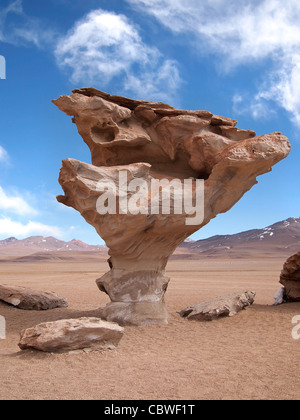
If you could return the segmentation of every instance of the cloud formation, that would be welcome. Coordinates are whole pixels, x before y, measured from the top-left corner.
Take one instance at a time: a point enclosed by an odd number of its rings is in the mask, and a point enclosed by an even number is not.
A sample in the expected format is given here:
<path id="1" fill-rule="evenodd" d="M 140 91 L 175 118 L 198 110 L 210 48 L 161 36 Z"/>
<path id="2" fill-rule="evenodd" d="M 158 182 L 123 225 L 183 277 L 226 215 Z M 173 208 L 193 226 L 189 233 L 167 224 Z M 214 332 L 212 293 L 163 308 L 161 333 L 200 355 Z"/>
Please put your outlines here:
<path id="1" fill-rule="evenodd" d="M 49 226 L 38 222 L 34 222 L 30 221 L 26 223 L 22 223 L 14 221 L 10 218 L 6 217 L 2 217 L 0 220 L 0 235 L 5 237 L 6 236 L 13 236 L 19 238 L 23 238 L 34 235 L 49 236 L 47 235 L 58 237 L 62 237 L 62 231 L 57 227 L 53 226 Z"/>
<path id="2" fill-rule="evenodd" d="M 15 45 L 20 45 L 24 46 L 33 45 L 36 47 L 41 48 L 53 42 L 55 37 L 55 32 L 51 29 L 44 26 L 40 20 L 26 15 L 23 9 L 23 0 L 14 0 L 9 3 L 7 7 L 2 8 L 0 11 L 0 42 L 3 42 Z M 17 25 L 10 19 L 12 15 L 19 15 L 19 22 Z"/>
<path id="3" fill-rule="evenodd" d="M 0 145 L 0 162 L 3 163 L 7 163 L 9 159 L 9 156 L 6 150 Z"/>
<path id="4" fill-rule="evenodd" d="M 40 235 L 47 236 L 45 235 L 59 236 L 59 237 L 63 236 L 62 232 L 60 228 L 35 221 L 28 220 L 27 218 L 36 216 L 39 212 L 29 204 L 27 200 L 19 194 L 8 194 L 0 185 L 0 236 L 4 237 L 11 236 L 15 236 L 19 238 L 34 235 Z M 20 220 L 14 220 L 16 216 Z M 13 218 L 9 215 L 14 215 Z"/>
<path id="5" fill-rule="evenodd" d="M 168 97 L 172 87 L 179 85 L 180 79 L 177 64 L 174 60 L 165 60 L 157 48 L 146 44 L 141 38 L 138 26 L 132 23 L 126 16 L 98 9 L 93 11 L 77 22 L 69 32 L 58 42 L 55 52 L 56 59 L 60 66 L 72 70 L 72 82 L 96 83 L 101 86 L 105 86 L 113 80 L 116 84 L 120 83 L 121 87 L 138 95 L 146 96 L 151 99 L 159 99 Z"/>
<path id="6" fill-rule="evenodd" d="M 24 215 L 35 215 L 38 213 L 36 209 L 31 206 L 24 198 L 19 195 L 8 195 L 0 185 L 0 211 L 2 211 L 12 213 L 23 216 Z"/>
<path id="7" fill-rule="evenodd" d="M 257 109 L 266 109 L 266 101 L 273 101 L 290 113 L 294 123 L 300 125 L 300 83 L 300 2 L 296 0 L 288 0 L 283 3 L 278 0 L 254 0 L 250 2 L 246 0 L 209 0 L 202 2 L 195 0 L 133 0 L 125 0 L 139 10 L 152 16 L 162 25 L 166 27 L 174 34 L 180 34 L 193 35 L 193 37 L 187 36 L 186 40 L 194 47 L 198 46 L 200 54 L 216 54 L 222 58 L 223 70 L 228 71 L 240 65 L 256 64 L 269 59 L 269 67 L 263 75 L 263 83 L 249 106 L 249 110 L 254 109 L 253 116 L 258 115 Z"/>

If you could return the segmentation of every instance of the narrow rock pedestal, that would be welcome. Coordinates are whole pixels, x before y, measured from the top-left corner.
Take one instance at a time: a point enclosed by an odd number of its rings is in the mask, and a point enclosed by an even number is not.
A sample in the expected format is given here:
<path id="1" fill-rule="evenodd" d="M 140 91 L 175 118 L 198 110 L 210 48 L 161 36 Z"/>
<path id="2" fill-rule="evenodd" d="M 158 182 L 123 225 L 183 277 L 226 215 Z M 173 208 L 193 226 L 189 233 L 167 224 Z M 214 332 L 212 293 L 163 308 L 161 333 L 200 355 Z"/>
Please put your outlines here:
<path id="1" fill-rule="evenodd" d="M 105 307 L 100 314 L 102 318 L 119 323 L 121 325 L 141 325 L 155 323 L 165 323 L 167 320 L 167 313 L 164 301 L 164 295 L 170 279 L 163 275 L 163 271 L 140 270 L 136 271 L 133 270 L 129 271 L 112 269 L 112 270 L 96 281 L 100 290 L 108 294 L 112 302 Z"/>

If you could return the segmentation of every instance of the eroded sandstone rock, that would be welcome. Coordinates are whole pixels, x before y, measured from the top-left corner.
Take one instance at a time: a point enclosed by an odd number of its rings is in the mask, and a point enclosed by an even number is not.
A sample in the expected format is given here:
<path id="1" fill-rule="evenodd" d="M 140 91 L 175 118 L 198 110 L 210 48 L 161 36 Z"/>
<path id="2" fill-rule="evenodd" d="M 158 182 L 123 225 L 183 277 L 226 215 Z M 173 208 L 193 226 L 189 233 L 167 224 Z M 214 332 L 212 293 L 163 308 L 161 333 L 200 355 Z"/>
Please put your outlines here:
<path id="1" fill-rule="evenodd" d="M 285 263 L 282 271 L 280 277 L 280 282 L 284 287 L 284 301 L 300 301 L 300 251 L 298 253 L 290 257 Z"/>
<path id="2" fill-rule="evenodd" d="M 60 352 L 71 351 L 80 349 L 103 350 L 117 347 L 124 333 L 124 329 L 118 325 L 114 323 L 107 322 L 97 318 L 84 318 L 62 320 L 51 322 L 43 323 L 31 328 L 22 331 L 19 346 L 22 350 L 29 349 L 35 349 L 46 352 Z"/>
<path id="3" fill-rule="evenodd" d="M 48 310 L 63 307 L 67 307 L 68 305 L 67 299 L 52 292 L 46 292 L 33 290 L 29 288 L 14 286 L 0 285 L 0 300 L 3 301 L 20 309 L 27 310 Z"/>
<path id="4" fill-rule="evenodd" d="M 218 214 L 229 210 L 257 181 L 257 176 L 270 171 L 272 166 L 288 155 L 290 148 L 289 140 L 279 132 L 256 137 L 255 132 L 236 128 L 237 121 L 204 111 L 192 111 L 178 110 L 166 104 L 135 100 L 107 94 L 92 88 L 75 90 L 71 96 L 63 96 L 52 102 L 73 119 L 79 133 L 91 151 L 92 165 L 72 159 L 65 159 L 58 179 L 66 195 L 58 197 L 58 201 L 79 211 L 86 221 L 91 224 L 105 241 L 109 249 L 111 270 L 97 281 L 98 287 L 109 295 L 112 302 L 103 310 L 102 317 L 120 323 L 138 325 L 167 321 L 167 314 L 164 303 L 164 296 L 169 280 L 164 274 L 168 259 L 178 245 L 193 233 L 205 225 Z M 160 181 L 164 180 L 179 180 L 179 185 L 185 187 L 186 197 L 196 202 L 199 179 L 204 180 L 205 190 L 202 217 L 196 222 L 190 220 L 191 214 L 181 206 L 181 215 L 177 204 L 172 199 L 170 214 L 163 214 L 162 209 L 163 196 L 161 194 L 158 205 L 160 209 L 157 215 L 152 209 L 153 199 L 149 194 L 153 180 Z M 120 177 L 122 171 L 128 181 L 142 180 L 146 187 L 139 203 L 139 212 L 135 214 L 122 211 L 115 214 L 100 214 L 97 205 L 99 197 L 103 197 L 103 191 L 99 192 L 99 183 L 115 184 L 117 203 L 123 203 L 124 198 L 134 199 L 136 194 L 127 191 Z M 175 197 L 178 192 L 174 190 L 170 197 Z M 166 192 L 166 186 L 161 189 Z"/>
<path id="5" fill-rule="evenodd" d="M 245 292 L 240 292 L 231 294 L 223 297 L 219 297 L 206 302 L 201 303 L 193 306 L 188 307 L 180 312 L 180 316 L 188 319 L 189 320 L 206 321 L 210 321 L 215 320 L 221 317 L 233 316 L 248 306 L 253 305 L 256 293 L 252 291 L 247 291 Z"/>

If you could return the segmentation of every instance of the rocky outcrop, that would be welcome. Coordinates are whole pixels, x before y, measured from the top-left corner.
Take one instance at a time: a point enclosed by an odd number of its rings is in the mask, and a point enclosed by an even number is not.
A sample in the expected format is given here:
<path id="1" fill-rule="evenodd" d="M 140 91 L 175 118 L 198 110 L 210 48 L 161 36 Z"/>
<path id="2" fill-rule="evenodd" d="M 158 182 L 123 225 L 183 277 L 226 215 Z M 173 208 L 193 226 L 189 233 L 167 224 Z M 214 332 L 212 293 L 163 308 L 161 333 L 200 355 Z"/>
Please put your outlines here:
<path id="1" fill-rule="evenodd" d="M 67 299 L 52 292 L 46 292 L 33 290 L 29 288 L 14 286 L 0 285 L 0 300 L 9 304 L 17 308 L 25 310 L 48 310 L 63 307 L 67 307 L 68 305 Z"/>
<path id="2" fill-rule="evenodd" d="M 233 316 L 248 306 L 253 305 L 256 293 L 252 291 L 247 291 L 240 293 L 234 293 L 223 297 L 219 297 L 212 300 L 188 307 L 180 312 L 180 316 L 188 319 L 189 320 L 206 321 L 210 321 L 215 320 L 221 317 Z"/>
<path id="3" fill-rule="evenodd" d="M 228 211 L 257 181 L 257 176 L 270 171 L 272 166 L 287 156 L 290 150 L 288 139 L 279 132 L 257 137 L 253 131 L 236 129 L 237 121 L 204 111 L 188 111 L 175 109 L 167 104 L 133 100 L 108 94 L 91 88 L 74 90 L 72 95 L 60 97 L 52 102 L 73 119 L 79 133 L 91 151 L 92 165 L 72 159 L 64 160 L 59 179 L 65 194 L 58 197 L 58 201 L 79 211 L 86 221 L 93 226 L 109 247 L 110 261 L 110 271 L 97 281 L 99 289 L 108 294 L 112 302 L 102 312 L 101 317 L 123 324 L 140 325 L 167 321 L 167 315 L 164 302 L 164 296 L 169 280 L 164 274 L 168 259 L 178 245 L 220 213 Z M 200 190 L 204 184 L 204 197 Z"/>
<path id="4" fill-rule="evenodd" d="M 300 251 L 298 253 L 290 257 L 285 263 L 282 271 L 280 277 L 280 282 L 284 287 L 284 301 L 300 301 Z"/>
<path id="5" fill-rule="evenodd" d="M 31 328 L 22 331 L 19 346 L 22 350 L 31 349 L 35 349 L 46 352 L 64 352 L 82 349 L 99 350 L 113 349 L 117 347 L 124 333 L 124 329 L 116 324 L 107 322 L 97 318 L 80 318 L 76 319 L 61 320 L 53 322 L 43 323 Z"/>

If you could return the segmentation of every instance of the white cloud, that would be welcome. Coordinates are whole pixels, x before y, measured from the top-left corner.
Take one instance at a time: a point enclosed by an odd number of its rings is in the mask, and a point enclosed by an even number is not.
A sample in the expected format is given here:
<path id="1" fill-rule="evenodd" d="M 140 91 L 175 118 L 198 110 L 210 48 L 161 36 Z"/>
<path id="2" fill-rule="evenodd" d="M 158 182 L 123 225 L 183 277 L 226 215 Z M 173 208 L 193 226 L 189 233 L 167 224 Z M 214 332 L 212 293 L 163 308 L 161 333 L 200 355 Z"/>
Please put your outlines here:
<path id="1" fill-rule="evenodd" d="M 55 32 L 53 29 L 45 28 L 40 20 L 26 15 L 23 9 L 23 0 L 16 0 L 10 2 L 7 7 L 0 9 L 0 41 L 3 42 L 15 45 L 33 45 L 41 49 L 43 46 L 53 42 L 55 36 Z M 19 15 L 19 21 L 17 26 L 10 18 L 12 14 Z"/>
<path id="2" fill-rule="evenodd" d="M 0 162 L 5 163 L 7 163 L 9 159 L 9 156 L 6 150 L 0 145 Z"/>
<path id="3" fill-rule="evenodd" d="M 265 101 L 274 101 L 290 113 L 292 120 L 300 126 L 300 97 L 299 93 L 300 69 L 299 61 L 300 47 L 300 0 L 287 0 L 283 3 L 279 0 L 254 0 L 250 2 L 246 0 L 209 0 L 202 2 L 195 0 L 125 0 L 134 7 L 151 15 L 175 34 L 194 35 L 186 40 L 202 54 L 216 54 L 222 57 L 222 71 L 228 71 L 241 64 L 246 65 L 260 62 L 264 60 L 269 60 L 263 76 L 265 81 L 258 91 L 255 98 L 251 101 L 250 112 L 253 107 L 266 109 Z"/>
<path id="4" fill-rule="evenodd" d="M 300 126 L 300 50 L 298 54 L 294 54 L 291 56 L 289 61 L 283 62 L 281 68 L 275 70 L 270 74 L 268 82 L 262 86 L 259 93 L 259 97 L 266 100 L 274 100 L 283 106 L 283 108 L 292 114 L 292 120 L 296 125 Z"/>
<path id="5" fill-rule="evenodd" d="M 59 64 L 71 67 L 73 72 L 72 77 L 75 83 L 84 78 L 93 79 L 104 76 L 107 81 L 129 68 L 132 63 L 137 63 L 148 64 L 151 57 L 155 59 L 158 54 L 158 50 L 148 48 L 143 44 L 137 31 L 129 22 L 125 16 L 118 15 L 100 10 L 95 10 L 90 13 L 84 18 L 78 22 L 74 26 L 65 37 L 61 39 L 56 48 L 56 54 Z"/>
<path id="6" fill-rule="evenodd" d="M 0 235 L 7 236 L 14 236 L 20 238 L 36 235 L 62 237 L 62 232 L 58 227 L 46 225 L 41 223 L 29 221 L 26 225 L 19 222 L 11 220 L 10 218 L 4 218 L 3 216 L 0 220 Z"/>
<path id="7" fill-rule="evenodd" d="M 100 83 L 105 86 L 113 79 L 118 82 L 127 90 L 139 94 L 157 96 L 167 96 L 169 86 L 165 84 L 166 79 L 165 74 L 167 69 L 170 80 L 176 80 L 179 84 L 179 73 L 175 62 L 164 60 L 159 50 L 144 43 L 139 33 L 139 28 L 129 21 L 126 16 L 98 9 L 93 11 L 77 22 L 71 30 L 58 42 L 55 53 L 58 64 L 63 67 L 71 69 L 73 82 L 94 83 Z M 160 78 L 155 78 L 156 74 L 161 74 Z M 143 84 L 146 89 L 140 89 Z"/>
<path id="8" fill-rule="evenodd" d="M 139 97 L 143 97 L 149 100 L 154 99 L 152 100 L 158 99 L 161 101 L 168 101 L 172 96 L 171 92 L 176 92 L 181 82 L 179 71 L 176 62 L 171 60 L 166 60 L 162 66 L 154 73 L 146 73 L 139 76 L 132 74 L 128 75 L 125 84 L 125 89 L 135 92 Z M 164 86 L 164 91 L 159 87 Z"/>
<path id="9" fill-rule="evenodd" d="M 19 215 L 35 215 L 39 212 L 29 204 L 27 202 L 24 198 L 19 195 L 9 195 L 5 192 L 1 186 L 0 187 L 0 210 L 6 212 L 13 213 Z"/>
<path id="10" fill-rule="evenodd" d="M 34 203 L 37 202 L 37 197 L 35 197 L 31 194 L 27 192 L 22 194 L 14 192 L 9 194 L 0 186 L 0 236 L 4 237 L 13 236 L 20 238 L 35 235 L 63 237 L 62 230 L 58 227 L 28 219 L 44 213 L 37 210 L 34 205 L 29 204 L 30 200 Z"/>
<path id="11" fill-rule="evenodd" d="M 152 15 L 173 32 L 180 33 L 191 33 L 204 41 L 199 44 L 200 50 L 216 50 L 235 63 L 249 61 L 265 57 L 276 52 L 292 51 L 300 42 L 300 28 L 299 24 L 300 6 L 298 0 L 287 0 L 284 5 L 278 0 L 249 1 L 245 0 L 209 0 L 202 2 L 194 0 L 140 0 L 126 0 L 130 3 Z"/>
<path id="12" fill-rule="evenodd" d="M 271 107 L 269 102 L 264 97 L 262 93 L 258 93 L 253 97 L 248 94 L 248 95 L 235 94 L 232 99 L 233 105 L 233 110 L 236 114 L 245 115 L 250 114 L 253 119 L 263 119 L 265 120 L 275 116 L 276 113 L 272 107 Z"/>
<path id="13" fill-rule="evenodd" d="M 4 30 L 4 29 L 8 15 L 12 13 L 21 15 L 23 12 L 22 4 L 22 0 L 16 0 L 8 4 L 8 6 L 0 10 L 0 41 L 5 41 Z"/>

